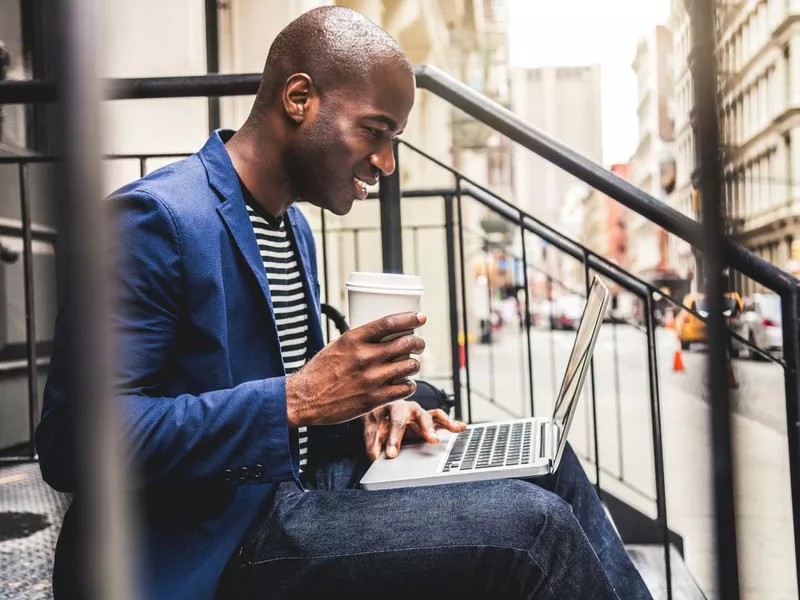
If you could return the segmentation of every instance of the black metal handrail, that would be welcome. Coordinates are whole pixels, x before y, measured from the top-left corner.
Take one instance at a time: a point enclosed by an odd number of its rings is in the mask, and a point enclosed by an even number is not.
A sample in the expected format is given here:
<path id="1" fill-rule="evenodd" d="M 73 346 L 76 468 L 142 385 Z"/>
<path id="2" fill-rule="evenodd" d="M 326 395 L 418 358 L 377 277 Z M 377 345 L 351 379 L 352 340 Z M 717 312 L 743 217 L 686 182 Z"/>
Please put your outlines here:
<path id="1" fill-rule="evenodd" d="M 531 126 L 508 110 L 434 67 L 416 67 L 417 87 L 429 90 L 463 111 L 609 196 L 700 250 L 704 247 L 704 227 Z M 800 282 L 728 238 L 722 238 L 722 257 L 730 267 L 779 294 L 782 299 L 785 382 L 791 484 L 795 530 L 795 559 L 800 573 L 800 536 L 797 532 L 800 518 Z M 105 87 L 107 99 L 117 99 L 244 95 L 256 93 L 260 75 L 241 75 L 212 75 L 189 77 L 108 80 Z M 0 81 L 0 104 L 49 102 L 58 99 L 57 87 L 53 82 L 37 81 Z M 590 252 L 583 252 L 583 261 L 587 268 L 594 269 L 615 281 L 626 279 L 629 288 L 634 283 L 623 270 L 607 267 Z M 549 233 L 546 227 L 537 229 L 538 223 L 529 220 L 516 208 L 507 214 L 522 227 L 538 235 Z M 648 319 L 652 321 L 652 300 L 649 292 L 646 297 Z M 564 243 L 558 248 L 574 256 L 575 246 Z M 457 178 L 454 198 L 462 195 L 461 178 Z M 395 243 L 384 255 L 395 256 L 400 245 Z M 397 231 L 385 231 L 389 239 L 397 241 Z M 508 207 L 493 202 L 502 214 Z M 386 219 L 387 228 L 399 227 L 399 222 L 393 225 Z M 527 262 L 523 237 L 523 259 Z M 453 246 L 454 239 L 448 239 L 448 248 Z M 394 195 L 399 194 L 399 186 L 395 186 Z M 713 352 L 725 352 L 714 347 Z M 456 206 L 460 214 L 460 202 Z"/>
<path id="2" fill-rule="evenodd" d="M 571 174 L 697 248 L 702 248 L 704 232 L 702 225 L 532 126 L 509 110 L 436 67 L 424 65 L 415 67 L 417 86 L 433 93 L 464 112 Z M 261 74 L 213 74 L 193 76 L 109 79 L 105 83 L 108 99 L 147 99 L 189 97 L 221 97 L 256 94 L 260 82 Z M 724 242 L 725 259 L 731 266 L 766 287 L 775 290 L 791 287 L 800 289 L 799 281 L 727 237 Z M 55 101 L 58 97 L 55 83 L 41 80 L 7 81 L 0 81 L 0 104 L 38 103 Z"/>

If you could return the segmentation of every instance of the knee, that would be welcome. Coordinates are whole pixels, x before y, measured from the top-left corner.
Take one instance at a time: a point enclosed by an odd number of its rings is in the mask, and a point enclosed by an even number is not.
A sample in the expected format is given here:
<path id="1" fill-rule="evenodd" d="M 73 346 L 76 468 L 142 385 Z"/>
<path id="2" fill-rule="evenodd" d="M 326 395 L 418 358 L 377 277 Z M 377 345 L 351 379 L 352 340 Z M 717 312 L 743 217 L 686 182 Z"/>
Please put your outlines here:
<path id="1" fill-rule="evenodd" d="M 516 480 L 502 480 L 498 485 L 495 518 L 498 523 L 504 523 L 518 533 L 540 532 L 545 529 L 556 528 L 563 531 L 572 530 L 579 526 L 570 505 L 557 495 L 527 482 Z"/>

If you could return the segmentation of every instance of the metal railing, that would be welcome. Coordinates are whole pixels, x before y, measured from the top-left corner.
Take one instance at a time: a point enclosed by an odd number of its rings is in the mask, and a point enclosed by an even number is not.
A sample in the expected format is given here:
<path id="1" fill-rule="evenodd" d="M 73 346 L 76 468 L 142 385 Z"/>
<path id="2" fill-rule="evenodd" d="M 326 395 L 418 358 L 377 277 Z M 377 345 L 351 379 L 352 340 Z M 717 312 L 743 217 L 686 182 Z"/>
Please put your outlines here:
<path id="1" fill-rule="evenodd" d="M 400 191 L 398 173 L 381 181 L 381 227 L 385 270 L 402 270 L 402 224 L 400 220 L 400 198 L 437 196 L 443 199 L 450 305 L 450 339 L 464 338 L 464 380 L 455 366 L 460 364 L 459 347 L 452 343 L 453 391 L 471 413 L 473 392 L 470 375 L 469 324 L 463 307 L 467 305 L 464 281 L 464 255 L 463 198 L 471 198 L 523 231 L 521 251 L 523 264 L 530 264 L 524 232 L 546 240 L 551 246 L 583 263 L 585 273 L 597 272 L 640 298 L 645 305 L 645 327 L 648 349 L 648 373 L 656 481 L 657 516 L 664 535 L 666 565 L 669 559 L 661 438 L 656 347 L 654 341 L 653 293 L 665 294 L 571 240 L 438 161 L 455 176 L 453 189 Z M 428 90 L 694 246 L 703 249 L 704 227 L 525 123 L 515 115 L 455 79 L 431 67 L 417 67 L 417 86 Z M 800 399 L 800 290 L 798 281 L 726 237 L 721 242 L 721 256 L 730 267 L 781 295 L 783 318 L 783 360 L 790 472 L 795 536 L 795 562 L 800 556 L 797 528 L 800 523 L 800 444 L 798 434 Z M 254 93 L 260 80 L 259 75 L 213 75 L 192 77 L 117 80 L 108 82 L 109 98 L 155 98 L 201 96 L 227 96 Z M 0 104 L 49 102 L 58 98 L 56 84 L 40 81 L 0 82 Z M 27 333 L 29 379 L 35 376 L 35 329 L 32 292 L 26 288 L 26 318 L 32 321 Z M 527 383 L 530 404 L 533 409 L 533 367 L 530 354 L 530 329 L 526 330 L 528 353 Z M 593 405 L 595 477 L 599 488 L 601 473 L 598 456 L 597 415 Z M 530 309 L 528 268 L 524 268 L 524 302 L 527 315 Z M 127 155 L 123 158 L 140 160 L 140 171 L 145 172 L 148 155 Z M 0 162 L 50 160 L 43 157 L 29 158 L 0 158 Z M 22 235 L 29 244 L 33 234 L 23 220 Z M 30 393 L 31 415 L 38 414 L 37 398 Z M 714 453 L 730 452 L 718 444 L 714 435 Z M 711 339 L 711 354 L 725 352 L 727 348 L 718 348 Z M 721 502 L 733 510 L 733 499 L 721 498 Z M 419 149 L 406 145 L 410 150 L 434 160 Z M 23 253 L 22 260 L 31 265 L 30 257 Z M 680 306 L 678 299 L 666 297 L 668 301 Z M 594 396 L 594 376 L 589 381 Z M 322 253 L 327 252 L 324 233 Z M 717 378 L 728 374 L 716 373 Z"/>

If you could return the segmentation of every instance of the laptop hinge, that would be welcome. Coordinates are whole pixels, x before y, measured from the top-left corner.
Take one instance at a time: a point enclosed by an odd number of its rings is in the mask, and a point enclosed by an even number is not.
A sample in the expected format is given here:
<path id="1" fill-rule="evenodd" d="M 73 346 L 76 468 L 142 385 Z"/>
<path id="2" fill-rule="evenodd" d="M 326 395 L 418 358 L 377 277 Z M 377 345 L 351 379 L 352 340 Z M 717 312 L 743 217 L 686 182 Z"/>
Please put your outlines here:
<path id="1" fill-rule="evenodd" d="M 541 433 L 544 438 L 544 455 L 548 462 L 548 470 L 552 471 L 559 445 L 561 431 L 561 427 L 554 421 L 545 421 L 543 424 Z"/>

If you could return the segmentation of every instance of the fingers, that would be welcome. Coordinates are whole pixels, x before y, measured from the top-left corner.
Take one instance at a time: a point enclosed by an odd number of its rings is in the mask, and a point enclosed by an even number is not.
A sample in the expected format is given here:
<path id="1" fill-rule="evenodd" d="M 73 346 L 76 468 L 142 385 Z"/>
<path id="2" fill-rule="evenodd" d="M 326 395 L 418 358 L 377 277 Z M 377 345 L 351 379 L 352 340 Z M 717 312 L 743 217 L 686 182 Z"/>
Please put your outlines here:
<path id="1" fill-rule="evenodd" d="M 379 342 L 388 336 L 400 334 L 413 330 L 423 325 L 427 319 L 423 313 L 405 312 L 387 316 L 352 330 L 352 333 L 362 341 L 371 342 Z"/>
<path id="2" fill-rule="evenodd" d="M 386 384 L 379 388 L 370 395 L 370 401 L 373 406 L 378 406 L 399 400 L 403 400 L 413 395 L 416 390 L 416 383 L 412 380 L 408 380 L 402 382 Z"/>
<path id="3" fill-rule="evenodd" d="M 417 426 L 422 436 L 428 443 L 435 444 L 439 443 L 439 439 L 436 433 L 436 429 L 434 425 L 434 421 L 431 415 L 427 412 L 418 408 L 414 415 L 415 417 Z"/>
<path id="4" fill-rule="evenodd" d="M 373 370 L 371 375 L 374 379 L 373 383 L 381 386 L 387 383 L 400 383 L 418 374 L 420 370 L 420 362 L 416 359 L 410 358 L 405 360 L 392 362 L 376 366 Z"/>
<path id="5" fill-rule="evenodd" d="M 467 426 L 466 424 L 452 419 L 441 409 L 433 409 L 428 412 L 437 428 L 443 428 L 454 433 L 458 433 L 466 430 Z"/>
<path id="6" fill-rule="evenodd" d="M 394 458 L 398 455 L 406 427 L 413 414 L 410 406 L 405 406 L 404 403 L 399 403 L 391 407 L 389 419 L 389 431 L 386 446 L 386 456 L 389 458 Z"/>
<path id="7" fill-rule="evenodd" d="M 410 333 L 379 345 L 383 360 L 392 360 L 414 354 L 419 355 L 424 352 L 426 345 L 424 340 L 418 336 Z"/>
<path id="8" fill-rule="evenodd" d="M 389 429 L 389 421 L 383 417 L 378 423 L 367 439 L 367 454 L 370 460 L 374 461 L 378 459 L 383 451 L 384 445 Z"/>

